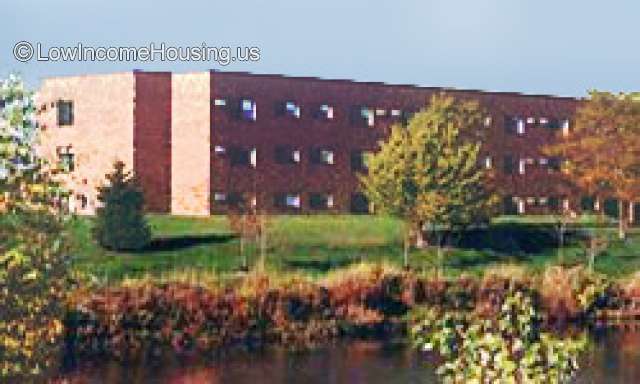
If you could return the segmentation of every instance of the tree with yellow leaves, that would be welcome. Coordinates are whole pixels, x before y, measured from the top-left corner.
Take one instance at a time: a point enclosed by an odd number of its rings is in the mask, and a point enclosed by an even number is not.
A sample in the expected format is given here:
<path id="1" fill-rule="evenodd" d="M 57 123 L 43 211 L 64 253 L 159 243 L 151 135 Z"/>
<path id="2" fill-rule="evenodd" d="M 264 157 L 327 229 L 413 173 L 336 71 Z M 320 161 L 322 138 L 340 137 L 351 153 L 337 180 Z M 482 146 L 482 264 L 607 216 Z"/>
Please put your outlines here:
<path id="1" fill-rule="evenodd" d="M 491 174 L 477 161 L 483 139 L 482 123 L 484 114 L 476 101 L 458 101 L 446 95 L 435 95 L 424 110 L 414 115 L 406 126 L 394 125 L 388 140 L 380 144 L 380 150 L 370 158 L 368 173 L 361 178 L 363 190 L 378 212 L 402 218 L 405 222 L 404 263 L 408 266 L 408 252 L 411 237 L 421 240 L 425 231 L 431 232 L 433 238 L 432 245 L 437 246 L 439 263 L 442 264 L 442 246 L 448 233 L 475 223 L 486 222 L 495 211 L 496 197 L 489 189 Z"/>
<path id="2" fill-rule="evenodd" d="M 58 353 L 60 349 L 63 330 L 64 298 L 67 292 L 68 273 L 67 244 L 64 228 L 64 216 L 57 212 L 57 202 L 60 195 L 57 185 L 53 182 L 44 162 L 35 155 L 33 148 L 37 134 L 34 119 L 35 109 L 32 96 L 18 76 L 12 76 L 5 80 L 0 80 L 0 382 L 34 382 L 45 381 L 46 374 L 52 371 L 60 359 Z"/>

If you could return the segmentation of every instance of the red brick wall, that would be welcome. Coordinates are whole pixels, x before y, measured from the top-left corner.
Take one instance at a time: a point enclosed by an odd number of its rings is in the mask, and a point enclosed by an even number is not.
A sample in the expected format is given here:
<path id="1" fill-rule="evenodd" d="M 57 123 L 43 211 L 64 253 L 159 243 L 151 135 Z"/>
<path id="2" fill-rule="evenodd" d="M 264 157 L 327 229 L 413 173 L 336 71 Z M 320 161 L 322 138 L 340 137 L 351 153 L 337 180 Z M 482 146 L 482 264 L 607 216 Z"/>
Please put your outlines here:
<path id="1" fill-rule="evenodd" d="M 133 137 L 134 147 L 134 169 L 145 194 L 146 209 L 150 212 L 170 212 L 171 198 L 171 72 L 134 72 L 135 82 L 134 131 Z"/>
<path id="2" fill-rule="evenodd" d="M 387 135 L 390 126 L 396 119 L 389 117 L 376 118 L 375 127 L 368 127 L 358 116 L 357 106 L 386 109 L 388 115 L 391 109 L 417 111 L 425 106 L 430 97 L 442 89 L 329 80 L 222 72 L 212 72 L 212 99 L 221 98 L 226 100 L 227 106 L 213 107 L 211 140 L 212 146 L 221 145 L 228 150 L 233 146 L 257 149 L 257 168 L 230 166 L 228 155 L 212 155 L 211 192 L 225 192 L 258 193 L 269 208 L 273 205 L 273 195 L 282 192 L 300 193 L 302 200 L 302 212 L 309 211 L 309 194 L 315 192 L 329 192 L 334 194 L 335 210 L 349 211 L 351 195 L 359 189 L 358 176 L 351 170 L 350 153 L 354 150 L 371 150 L 377 148 L 377 143 Z M 563 184 L 563 175 L 538 167 L 528 167 L 525 175 L 517 174 L 517 160 L 522 157 L 531 157 L 537 160 L 542 157 L 541 148 L 544 144 L 557 140 L 549 130 L 541 127 L 527 127 L 526 135 L 505 134 L 504 115 L 527 117 L 571 118 L 578 103 L 576 99 L 513 94 L 446 90 L 458 98 L 477 99 L 492 117 L 488 141 L 482 151 L 492 156 L 502 194 L 524 197 L 566 196 L 572 191 Z M 275 148 L 280 145 L 287 145 L 301 150 L 301 163 L 292 165 L 282 165 L 275 162 Z M 313 147 L 327 147 L 335 151 L 335 165 L 311 165 L 309 153 Z M 257 122 L 245 121 L 237 117 L 241 98 L 249 98 L 257 102 Z M 301 118 L 297 119 L 280 113 L 284 101 L 294 101 L 301 106 Z M 324 102 L 334 107 L 334 120 L 326 121 L 315 118 L 314 114 Z M 506 154 L 512 154 L 516 160 L 515 175 L 508 176 L 503 173 L 503 159 Z M 224 209 L 214 203 L 214 213 Z"/>

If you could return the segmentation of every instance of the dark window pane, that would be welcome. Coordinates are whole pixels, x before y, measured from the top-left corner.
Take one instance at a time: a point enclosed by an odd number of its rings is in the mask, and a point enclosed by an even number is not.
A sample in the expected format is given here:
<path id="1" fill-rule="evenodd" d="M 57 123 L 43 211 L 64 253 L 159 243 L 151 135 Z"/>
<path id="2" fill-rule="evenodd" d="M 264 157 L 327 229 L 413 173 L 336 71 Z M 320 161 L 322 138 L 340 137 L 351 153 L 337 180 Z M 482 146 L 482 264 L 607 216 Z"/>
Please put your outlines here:
<path id="1" fill-rule="evenodd" d="M 59 101 L 57 104 L 57 112 L 58 124 L 59 126 L 72 125 L 73 123 L 73 103 L 70 101 Z"/>

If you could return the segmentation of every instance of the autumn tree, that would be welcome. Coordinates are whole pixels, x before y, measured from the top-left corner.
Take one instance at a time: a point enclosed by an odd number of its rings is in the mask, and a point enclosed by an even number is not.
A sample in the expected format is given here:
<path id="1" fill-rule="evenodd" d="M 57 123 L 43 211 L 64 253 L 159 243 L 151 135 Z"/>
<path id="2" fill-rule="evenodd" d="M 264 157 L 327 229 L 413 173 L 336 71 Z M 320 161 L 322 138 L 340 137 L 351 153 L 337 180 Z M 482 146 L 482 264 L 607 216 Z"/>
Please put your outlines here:
<path id="1" fill-rule="evenodd" d="M 564 158 L 564 169 L 573 184 L 595 196 L 597 201 L 607 197 L 612 197 L 618 200 L 619 237 L 624 239 L 632 210 L 631 206 L 640 196 L 640 101 L 635 94 L 613 94 L 606 92 L 591 91 L 588 99 L 578 108 L 572 133 L 564 136 L 558 144 L 548 146 L 544 150 L 547 154 Z"/>
<path id="2" fill-rule="evenodd" d="M 36 109 L 32 94 L 24 85 L 20 77 L 11 75 L 8 79 L 0 79 L 0 382 L 46 382 L 46 376 L 54 371 L 59 361 L 63 332 L 64 303 L 69 287 L 69 241 L 65 227 L 67 217 L 58 209 L 60 200 L 64 195 L 58 184 L 54 182 L 48 164 L 38 156 L 35 149 L 38 131 L 35 122 Z"/>
<path id="3" fill-rule="evenodd" d="M 476 101 L 458 101 L 446 95 L 433 96 L 426 108 L 412 117 L 406 125 L 394 125 L 387 141 L 380 143 L 380 150 L 369 159 L 368 174 L 361 177 L 363 191 L 379 213 L 400 217 L 404 223 L 404 262 L 407 266 L 410 239 L 414 238 L 421 242 L 423 231 L 428 231 L 435 236 L 431 244 L 437 246 L 439 263 L 442 264 L 442 247 L 446 234 L 475 223 L 486 221 L 494 211 L 496 196 L 487 188 L 490 175 L 478 161 L 483 135 L 482 122 L 485 116 Z"/>

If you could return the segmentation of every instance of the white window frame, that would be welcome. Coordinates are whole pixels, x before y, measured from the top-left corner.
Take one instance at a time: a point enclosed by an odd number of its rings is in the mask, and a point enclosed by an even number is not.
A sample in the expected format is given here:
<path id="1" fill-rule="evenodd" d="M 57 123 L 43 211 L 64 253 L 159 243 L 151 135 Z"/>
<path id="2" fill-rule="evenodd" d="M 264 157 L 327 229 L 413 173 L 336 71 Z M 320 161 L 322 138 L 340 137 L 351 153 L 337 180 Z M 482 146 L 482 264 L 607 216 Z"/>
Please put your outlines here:
<path id="1" fill-rule="evenodd" d="M 525 120 L 521 118 L 517 118 L 516 121 L 516 133 L 519 135 L 524 135 L 526 132 L 526 127 Z"/>
<path id="2" fill-rule="evenodd" d="M 249 156 L 249 161 L 251 165 L 251 166 L 255 168 L 257 165 L 257 150 L 256 148 L 252 148 L 250 151 Z"/>

